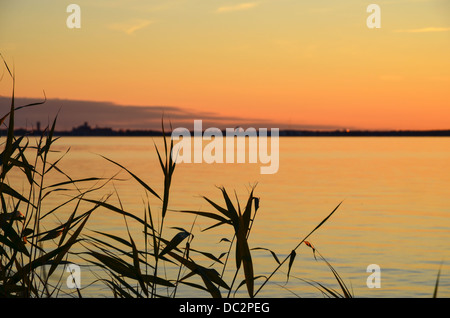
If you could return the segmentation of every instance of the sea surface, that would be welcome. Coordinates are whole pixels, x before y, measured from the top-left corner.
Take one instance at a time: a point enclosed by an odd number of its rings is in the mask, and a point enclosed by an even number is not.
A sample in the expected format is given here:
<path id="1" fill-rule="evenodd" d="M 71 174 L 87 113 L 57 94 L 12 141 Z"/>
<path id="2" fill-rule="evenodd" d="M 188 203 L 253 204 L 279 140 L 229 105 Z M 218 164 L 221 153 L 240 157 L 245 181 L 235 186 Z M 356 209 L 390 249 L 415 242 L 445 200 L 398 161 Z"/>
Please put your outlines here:
<path id="1" fill-rule="evenodd" d="M 179 231 L 175 227 L 193 231 L 192 248 L 219 256 L 228 250 L 228 243 L 221 238 L 232 239 L 232 228 L 226 226 L 202 231 L 215 223 L 210 220 L 175 211 L 186 210 L 215 212 L 214 208 L 205 200 L 204 196 L 223 206 L 224 202 L 219 187 L 224 187 L 236 204 L 236 196 L 243 208 L 250 192 L 254 187 L 254 195 L 260 198 L 260 207 L 254 221 L 249 240 L 250 248 L 262 247 L 274 252 L 280 261 L 288 257 L 299 242 L 342 202 L 332 217 L 307 239 L 339 274 L 355 297 L 432 297 L 439 269 L 441 269 L 438 297 L 450 297 L 450 137 L 281 137 L 279 141 L 279 168 L 276 174 L 261 174 L 262 163 L 180 163 L 176 167 L 171 186 L 169 211 L 165 220 L 164 236 L 169 239 Z M 142 218 L 148 199 L 156 222 L 161 222 L 161 204 L 125 171 L 102 156 L 121 164 L 138 176 L 158 193 L 162 195 L 163 178 L 155 147 L 163 152 L 163 139 L 159 137 L 65 137 L 55 141 L 51 160 L 55 160 L 70 149 L 59 163 L 59 168 L 74 180 L 92 177 L 115 178 L 100 189 L 88 194 L 89 198 L 99 200 L 110 194 L 108 202 Z M 315 282 L 342 292 L 331 270 L 310 247 L 303 244 L 299 246 L 289 274 L 287 261 L 257 295 L 263 297 L 325 297 L 316 287 Z M 129 219 L 126 225 L 122 216 L 100 209 L 92 215 L 83 234 L 95 236 L 95 230 L 128 238 L 127 227 L 139 247 L 143 249 L 142 230 Z M 87 297 L 111 297 L 112 293 L 100 279 L 108 276 L 101 268 L 82 266 L 82 293 Z M 279 264 L 268 250 L 254 249 L 252 253 L 255 276 L 269 275 Z M 46 198 L 46 210 L 50 209 L 74 194 L 59 191 Z M 379 267 L 379 288 L 369 288 L 367 281 L 372 272 L 367 269 L 372 263 Z M 209 297 L 207 293 L 185 286 L 177 292 L 177 297 Z M 190 255 L 200 263 L 221 271 L 222 267 L 198 253 Z M 170 264 L 165 264 L 158 272 L 163 276 L 173 275 Z M 54 172 L 49 184 L 67 180 L 64 175 Z M 231 261 L 225 278 L 229 284 L 232 280 L 234 265 Z M 102 185 L 104 180 L 79 185 L 81 189 Z M 245 287 L 241 287 L 231 297 L 247 297 Z M 235 290 L 243 278 L 242 272 L 235 281 Z M 14 179 L 16 185 L 26 184 L 26 180 Z M 257 286 L 265 279 L 259 278 L 254 282 Z M 68 205 L 68 213 L 74 210 Z"/>

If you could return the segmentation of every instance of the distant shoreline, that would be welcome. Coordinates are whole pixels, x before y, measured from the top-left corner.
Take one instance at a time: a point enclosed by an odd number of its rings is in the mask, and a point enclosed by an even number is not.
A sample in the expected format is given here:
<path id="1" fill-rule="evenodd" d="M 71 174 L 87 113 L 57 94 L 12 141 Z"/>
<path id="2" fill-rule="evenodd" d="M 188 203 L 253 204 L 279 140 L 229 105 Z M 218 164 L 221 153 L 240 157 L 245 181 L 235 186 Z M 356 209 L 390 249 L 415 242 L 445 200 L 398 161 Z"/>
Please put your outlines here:
<path id="1" fill-rule="evenodd" d="M 302 130 L 279 130 L 279 137 L 450 137 L 450 130 L 432 130 L 422 131 L 412 130 L 390 131 L 380 131 L 358 130 L 351 131 L 345 130 L 322 131 Z M 75 128 L 70 131 L 55 131 L 54 136 L 95 137 L 114 137 L 153 136 L 163 136 L 162 131 L 150 130 L 133 130 L 129 129 L 125 130 L 114 130 L 110 128 L 92 128 L 88 127 L 84 129 Z M 16 129 L 14 134 L 19 135 L 38 136 L 42 135 L 43 131 L 37 130 Z M 7 131 L 5 128 L 0 131 L 0 136 L 7 136 Z M 165 133 L 167 136 L 171 134 L 171 131 Z M 270 135 L 270 129 L 267 134 Z"/>

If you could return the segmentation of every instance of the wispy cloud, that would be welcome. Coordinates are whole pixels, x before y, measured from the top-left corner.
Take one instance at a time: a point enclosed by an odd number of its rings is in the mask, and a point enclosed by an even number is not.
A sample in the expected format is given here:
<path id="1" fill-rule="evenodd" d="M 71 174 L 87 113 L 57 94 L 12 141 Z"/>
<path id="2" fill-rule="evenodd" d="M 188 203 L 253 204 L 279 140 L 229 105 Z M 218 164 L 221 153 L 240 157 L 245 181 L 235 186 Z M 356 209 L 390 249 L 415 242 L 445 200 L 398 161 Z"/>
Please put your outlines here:
<path id="1" fill-rule="evenodd" d="M 450 27 L 424 27 L 426 28 L 410 29 L 404 29 L 396 30 L 393 32 L 402 33 L 420 33 L 439 32 L 446 32 L 450 31 Z"/>
<path id="2" fill-rule="evenodd" d="M 144 28 L 153 23 L 152 21 L 148 20 L 132 20 L 132 21 L 124 23 L 116 23 L 108 25 L 109 29 L 110 29 L 123 32 L 129 35 L 132 35 L 137 31 Z"/>
<path id="3" fill-rule="evenodd" d="M 184 127 L 192 130 L 194 121 L 201 118 L 204 128 L 215 127 L 221 129 L 238 126 L 259 128 L 272 127 L 295 129 L 304 129 L 323 130 L 342 129 L 342 127 L 333 125 L 297 124 L 288 125 L 284 123 L 258 118 L 252 118 L 232 116 L 227 116 L 209 111 L 197 110 L 174 106 L 144 106 L 120 105 L 109 102 L 104 102 L 84 100 L 56 99 L 47 99 L 45 103 L 36 107 L 27 108 L 26 114 L 21 112 L 16 118 L 15 126 L 19 128 L 34 127 L 38 121 L 45 126 L 58 114 L 56 130 L 70 130 L 81 125 L 87 121 L 91 127 L 109 127 L 115 129 L 127 129 L 160 130 L 163 116 L 175 127 Z M 41 98 L 18 98 L 14 100 L 19 106 L 41 101 Z M 7 110 L 11 103 L 10 98 L 0 96 L 0 110 Z"/>
<path id="4" fill-rule="evenodd" d="M 220 7 L 215 11 L 218 13 L 222 13 L 238 11 L 247 10 L 255 7 L 259 5 L 260 4 L 256 2 L 252 2 L 250 3 L 242 3 L 234 5 L 228 6 L 224 6 Z"/>

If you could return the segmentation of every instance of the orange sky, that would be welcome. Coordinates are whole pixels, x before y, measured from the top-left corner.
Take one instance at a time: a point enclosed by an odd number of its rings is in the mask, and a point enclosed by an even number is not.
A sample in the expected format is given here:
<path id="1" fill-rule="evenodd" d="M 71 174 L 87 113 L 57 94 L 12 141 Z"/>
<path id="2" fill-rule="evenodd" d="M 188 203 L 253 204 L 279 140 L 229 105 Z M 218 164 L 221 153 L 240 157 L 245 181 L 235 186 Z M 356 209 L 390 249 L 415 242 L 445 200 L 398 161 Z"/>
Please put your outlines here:
<path id="1" fill-rule="evenodd" d="M 304 125 L 322 125 L 366 129 L 450 129 L 450 3 L 442 0 L 396 0 L 375 2 L 381 7 L 381 29 L 369 29 L 366 24 L 368 3 L 357 1 L 323 1 L 319 3 L 291 0 L 239 1 L 169 0 L 161 1 L 125 0 L 75 1 L 81 7 L 81 29 L 69 29 L 66 25 L 68 3 L 61 1 L 17 1 L 0 5 L 0 52 L 16 72 L 16 96 L 41 98 L 44 89 L 48 98 L 106 101 L 124 105 L 168 105 L 226 116 L 273 121 L 286 127 L 300 127 Z M 11 86 L 4 76 L 0 88 L 1 96 L 10 96 Z"/>

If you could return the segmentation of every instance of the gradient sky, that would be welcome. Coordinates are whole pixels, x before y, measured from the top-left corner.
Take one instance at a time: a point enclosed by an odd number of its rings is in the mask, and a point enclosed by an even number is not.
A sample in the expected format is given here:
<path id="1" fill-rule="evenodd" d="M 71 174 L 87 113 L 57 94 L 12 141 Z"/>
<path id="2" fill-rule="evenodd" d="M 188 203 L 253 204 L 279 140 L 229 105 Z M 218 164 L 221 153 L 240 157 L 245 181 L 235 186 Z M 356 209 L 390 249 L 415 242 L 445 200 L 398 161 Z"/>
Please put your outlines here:
<path id="1" fill-rule="evenodd" d="M 188 0 L 75 0 L 71 1 L 51 0 L 0 0 L 0 51 L 10 66 L 14 65 L 16 77 L 16 96 L 42 99 L 44 89 L 48 99 L 96 101 L 135 106 L 170 106 L 200 113 L 213 113 L 220 117 L 276 122 L 282 128 L 322 125 L 357 129 L 450 129 L 450 0 L 335 1 L 265 0 L 256 1 Z M 81 6 L 81 29 L 68 29 L 66 8 L 71 2 Z M 372 2 L 381 7 L 381 29 L 368 29 L 366 8 Z M 0 84 L 0 96 L 11 96 L 11 84 L 5 74 Z"/>

